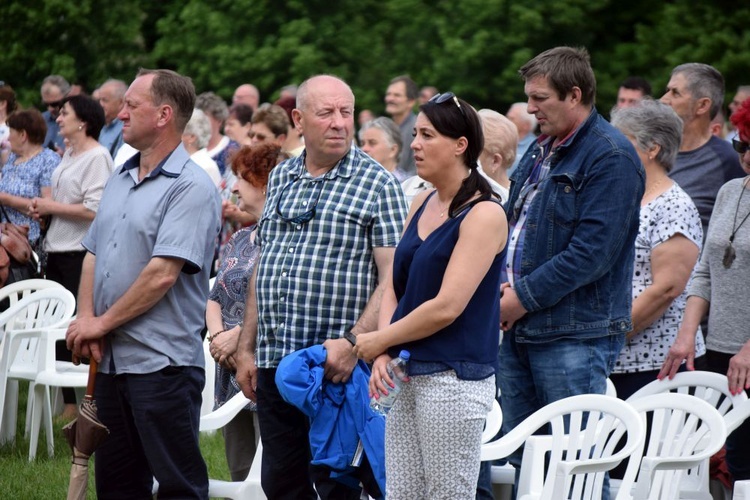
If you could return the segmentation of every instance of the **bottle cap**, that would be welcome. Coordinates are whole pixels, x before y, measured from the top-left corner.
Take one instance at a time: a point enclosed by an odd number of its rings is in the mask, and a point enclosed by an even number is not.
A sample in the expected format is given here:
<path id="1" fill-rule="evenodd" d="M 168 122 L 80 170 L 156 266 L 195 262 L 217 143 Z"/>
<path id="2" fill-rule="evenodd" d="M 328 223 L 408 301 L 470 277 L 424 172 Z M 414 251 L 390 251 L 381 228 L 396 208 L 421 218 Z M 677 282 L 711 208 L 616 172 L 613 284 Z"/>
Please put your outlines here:
<path id="1" fill-rule="evenodd" d="M 399 354 L 399 357 L 403 359 L 408 361 L 410 358 L 410 352 L 406 350 L 401 350 Z"/>

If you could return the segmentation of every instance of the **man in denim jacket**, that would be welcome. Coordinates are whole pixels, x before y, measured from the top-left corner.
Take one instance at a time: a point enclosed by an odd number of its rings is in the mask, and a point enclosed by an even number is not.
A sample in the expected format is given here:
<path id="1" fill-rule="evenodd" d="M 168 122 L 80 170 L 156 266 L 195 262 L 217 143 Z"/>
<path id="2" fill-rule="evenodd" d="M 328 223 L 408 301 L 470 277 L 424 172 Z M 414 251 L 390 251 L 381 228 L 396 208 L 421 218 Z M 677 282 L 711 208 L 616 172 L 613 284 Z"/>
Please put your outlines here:
<path id="1" fill-rule="evenodd" d="M 600 116 L 594 106 L 596 83 L 586 50 L 559 46 L 537 56 L 520 69 L 528 99 L 528 112 L 536 116 L 542 133 L 535 147 L 529 149 L 512 175 L 510 197 L 506 206 L 510 232 L 501 303 L 501 322 L 505 332 L 500 351 L 500 382 L 504 417 L 503 428 L 506 433 L 539 408 L 557 400 L 582 393 L 605 393 L 606 380 L 628 333 L 631 329 L 631 285 L 634 256 L 634 241 L 638 230 L 640 201 L 644 192 L 645 172 L 630 141 Z M 520 455 L 510 462 L 520 465 Z"/>

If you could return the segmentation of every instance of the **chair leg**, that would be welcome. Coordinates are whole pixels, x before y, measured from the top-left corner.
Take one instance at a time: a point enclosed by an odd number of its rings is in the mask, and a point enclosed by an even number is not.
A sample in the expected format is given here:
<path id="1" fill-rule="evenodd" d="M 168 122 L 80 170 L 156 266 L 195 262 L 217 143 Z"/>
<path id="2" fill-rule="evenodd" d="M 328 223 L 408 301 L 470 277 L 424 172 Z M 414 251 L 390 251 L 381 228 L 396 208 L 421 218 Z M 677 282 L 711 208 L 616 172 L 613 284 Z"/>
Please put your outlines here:
<path id="1" fill-rule="evenodd" d="M 25 422 L 25 429 L 24 436 L 28 439 L 30 431 L 32 415 L 33 404 L 34 398 L 34 383 L 30 381 L 29 386 L 27 401 L 26 417 Z"/>
<path id="2" fill-rule="evenodd" d="M 18 398 L 18 380 L 8 380 L 6 384 L 6 392 L 3 425 L 5 428 L 5 442 L 15 442 L 17 422 Z"/>
<path id="3" fill-rule="evenodd" d="M 49 392 L 50 390 L 48 386 L 43 386 L 44 407 L 42 417 L 45 423 L 45 429 L 47 440 L 47 449 L 49 458 L 54 456 L 54 437 L 52 415 L 51 401 Z"/>
<path id="4" fill-rule="evenodd" d="M 45 386 L 40 384 L 35 386 L 34 397 L 34 409 L 32 413 L 32 418 L 30 436 L 29 461 L 34 460 L 37 451 L 39 434 L 42 415 L 44 407 L 43 399 Z"/>

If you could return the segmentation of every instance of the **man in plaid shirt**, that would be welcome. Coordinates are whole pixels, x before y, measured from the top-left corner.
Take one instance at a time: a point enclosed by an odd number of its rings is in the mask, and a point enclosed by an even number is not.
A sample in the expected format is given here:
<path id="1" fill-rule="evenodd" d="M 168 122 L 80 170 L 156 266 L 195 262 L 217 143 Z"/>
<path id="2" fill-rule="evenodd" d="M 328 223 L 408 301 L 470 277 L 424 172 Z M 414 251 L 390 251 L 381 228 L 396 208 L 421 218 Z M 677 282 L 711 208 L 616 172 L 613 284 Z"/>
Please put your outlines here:
<path id="1" fill-rule="evenodd" d="M 275 167 L 269 179 L 267 198 L 258 233 L 261 255 L 249 292 L 245 320 L 236 355 L 237 379 L 246 395 L 257 401 L 261 436 L 264 446 L 262 466 L 262 486 L 269 499 L 360 498 L 360 490 L 329 479 L 329 471 L 311 469 L 307 417 L 281 398 L 274 380 L 277 366 L 284 356 L 302 348 L 322 343 L 327 351 L 325 374 L 332 382 L 347 382 L 356 362 L 351 343 L 342 336 L 348 332 L 359 333 L 376 329 L 383 284 L 390 271 L 393 254 L 401 231 L 406 210 L 403 194 L 395 178 L 368 156 L 352 145 L 354 129 L 354 96 L 348 85 L 336 77 L 321 75 L 310 78 L 299 87 L 293 118 L 305 141 L 305 150 L 300 157 L 288 160 Z"/>

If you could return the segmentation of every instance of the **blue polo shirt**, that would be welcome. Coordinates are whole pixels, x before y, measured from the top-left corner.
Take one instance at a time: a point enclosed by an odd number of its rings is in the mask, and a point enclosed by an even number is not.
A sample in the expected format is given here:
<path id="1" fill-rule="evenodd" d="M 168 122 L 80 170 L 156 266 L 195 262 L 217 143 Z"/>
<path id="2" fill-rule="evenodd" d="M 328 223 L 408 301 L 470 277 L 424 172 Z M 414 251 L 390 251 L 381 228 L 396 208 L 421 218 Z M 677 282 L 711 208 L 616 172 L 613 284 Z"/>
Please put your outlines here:
<path id="1" fill-rule="evenodd" d="M 83 247 L 96 256 L 94 283 L 94 299 L 95 315 L 100 316 L 125 293 L 153 257 L 181 258 L 185 263 L 178 280 L 160 301 L 144 314 L 124 324 L 107 335 L 105 349 L 100 368 L 104 373 L 151 373 L 169 366 L 204 366 L 201 332 L 203 327 L 210 267 L 220 226 L 221 203 L 218 192 L 207 174 L 189 158 L 188 152 L 180 144 L 150 175 L 138 182 L 139 153 L 113 174 L 105 188 L 97 215 L 83 243 Z"/>
<path id="2" fill-rule="evenodd" d="M 99 139 L 98 138 L 99 143 L 107 149 L 113 159 L 116 156 L 117 152 L 123 143 L 122 128 L 123 130 L 123 122 L 116 118 L 108 124 L 105 124 L 100 132 Z"/>

